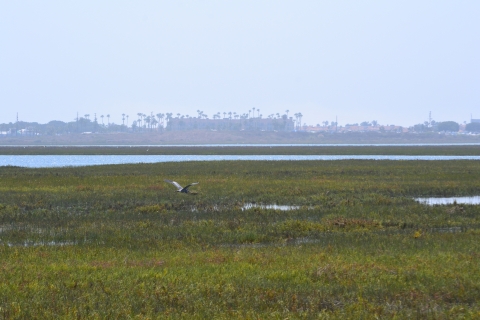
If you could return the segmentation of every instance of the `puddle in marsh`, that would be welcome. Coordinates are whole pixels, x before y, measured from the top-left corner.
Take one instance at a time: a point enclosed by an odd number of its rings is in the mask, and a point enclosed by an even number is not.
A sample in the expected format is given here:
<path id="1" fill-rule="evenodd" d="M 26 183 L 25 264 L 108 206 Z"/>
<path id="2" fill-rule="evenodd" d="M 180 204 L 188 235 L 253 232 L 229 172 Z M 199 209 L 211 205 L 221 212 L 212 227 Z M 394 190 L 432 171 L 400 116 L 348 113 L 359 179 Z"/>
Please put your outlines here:
<path id="1" fill-rule="evenodd" d="M 52 241 L 40 242 L 36 242 L 24 241 L 26 242 L 18 243 L 7 243 L 5 244 L 9 247 L 25 247 L 46 246 L 65 246 L 76 245 L 80 243 L 73 241 Z"/>
<path id="2" fill-rule="evenodd" d="M 255 248 L 274 247 L 278 247 L 291 246 L 314 243 L 319 243 L 326 240 L 322 239 L 315 238 L 301 237 L 303 238 L 287 239 L 281 242 L 268 242 L 254 243 L 232 244 L 221 244 L 220 247 L 237 248 Z"/>
<path id="3" fill-rule="evenodd" d="M 297 210 L 302 208 L 301 206 L 285 205 L 280 205 L 272 204 L 274 205 L 269 205 L 250 203 L 244 203 L 243 206 L 239 207 L 234 206 L 236 207 L 234 208 L 239 208 L 243 211 L 255 208 L 266 209 L 285 211 L 293 210 Z M 190 212 L 209 211 L 217 211 L 230 210 L 233 208 L 230 206 L 225 205 L 219 206 L 220 205 L 216 205 L 209 207 L 201 209 L 200 209 L 192 205 L 189 209 Z M 308 207 L 308 209 L 312 209 L 312 207 Z"/>
<path id="4" fill-rule="evenodd" d="M 285 211 L 292 210 L 296 210 L 300 209 L 300 206 L 283 205 L 279 205 L 273 204 L 275 205 L 264 205 L 251 203 L 247 203 L 242 206 L 242 211 L 254 208 L 269 209 Z"/>
<path id="5" fill-rule="evenodd" d="M 441 228 L 432 228 L 431 227 L 430 232 L 435 233 L 454 233 L 465 232 L 466 230 L 466 228 L 462 227 L 445 227 Z"/>
<path id="6" fill-rule="evenodd" d="M 430 205 L 438 205 L 461 204 L 467 204 L 476 205 L 480 204 L 480 196 L 472 196 L 470 197 L 432 197 L 418 198 L 414 198 L 414 200 L 423 204 Z"/>

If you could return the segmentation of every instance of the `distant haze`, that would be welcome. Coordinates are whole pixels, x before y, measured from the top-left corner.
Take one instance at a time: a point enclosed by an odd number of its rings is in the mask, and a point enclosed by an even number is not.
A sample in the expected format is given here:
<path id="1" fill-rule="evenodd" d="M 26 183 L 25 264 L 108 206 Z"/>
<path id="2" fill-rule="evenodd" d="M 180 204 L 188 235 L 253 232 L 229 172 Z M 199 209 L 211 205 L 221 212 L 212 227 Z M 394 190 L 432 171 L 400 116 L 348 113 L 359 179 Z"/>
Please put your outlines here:
<path id="1" fill-rule="evenodd" d="M 248 109 L 257 108 L 263 116 L 290 111 L 290 116 L 298 112 L 303 113 L 303 122 L 313 125 L 338 118 L 339 124 L 376 120 L 381 124 L 412 125 L 426 121 L 430 110 L 435 121 L 470 121 L 470 115 L 480 119 L 480 1 L 2 1 L 0 8 L 0 122 L 14 122 L 18 111 L 19 120 L 44 123 L 53 120 L 72 121 L 78 112 L 80 116 L 110 115 L 110 122 L 121 123 L 121 113 L 130 115 L 130 123 L 140 113 L 179 113 L 196 117 L 199 109 L 210 117 L 217 112 L 248 113 Z"/>

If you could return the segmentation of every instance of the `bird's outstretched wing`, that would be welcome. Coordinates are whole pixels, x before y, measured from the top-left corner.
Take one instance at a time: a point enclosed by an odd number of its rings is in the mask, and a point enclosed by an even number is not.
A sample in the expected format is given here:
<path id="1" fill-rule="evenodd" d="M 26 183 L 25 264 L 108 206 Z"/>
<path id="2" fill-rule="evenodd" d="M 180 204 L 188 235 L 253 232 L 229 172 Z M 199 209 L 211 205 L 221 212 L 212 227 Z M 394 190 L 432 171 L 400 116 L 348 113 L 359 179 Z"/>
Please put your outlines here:
<path id="1" fill-rule="evenodd" d="M 177 182 L 166 179 L 164 179 L 164 181 L 169 183 L 175 186 L 176 188 L 180 190 L 184 188 L 179 184 Z"/>
<path id="2" fill-rule="evenodd" d="M 191 186 L 196 185 L 199 183 L 197 182 L 193 183 L 192 183 L 186 186 L 184 189 L 187 189 Z"/>

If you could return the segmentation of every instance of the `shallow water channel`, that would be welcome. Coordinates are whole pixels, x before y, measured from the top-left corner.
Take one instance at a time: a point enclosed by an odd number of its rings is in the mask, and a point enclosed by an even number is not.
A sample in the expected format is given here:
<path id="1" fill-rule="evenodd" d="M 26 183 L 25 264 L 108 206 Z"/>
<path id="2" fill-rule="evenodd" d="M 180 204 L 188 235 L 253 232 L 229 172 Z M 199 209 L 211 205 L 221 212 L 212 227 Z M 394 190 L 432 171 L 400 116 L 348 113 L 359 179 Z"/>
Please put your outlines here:
<path id="1" fill-rule="evenodd" d="M 480 205 L 480 196 L 470 196 L 468 197 L 434 197 L 414 198 L 414 200 L 422 204 L 431 205 L 444 205 L 459 204 Z M 285 211 L 293 210 L 297 210 L 301 208 L 301 206 L 289 205 L 284 205 L 270 204 L 270 205 L 250 203 L 246 203 L 241 207 L 242 211 L 254 208 L 269 209 Z"/>
<path id="2" fill-rule="evenodd" d="M 296 210 L 300 209 L 300 206 L 284 205 L 278 205 L 274 204 L 270 205 L 266 205 L 250 203 L 243 204 L 242 211 L 254 208 L 268 209 L 279 210 L 283 211 Z"/>
<path id="3" fill-rule="evenodd" d="M 480 204 L 480 196 L 472 196 L 468 197 L 436 197 L 414 198 L 417 202 L 428 205 L 440 205 L 461 204 L 465 204 L 476 205 Z"/>
<path id="4" fill-rule="evenodd" d="M 473 160 L 480 160 L 480 156 L 422 156 L 418 155 L 414 156 L 396 155 L 0 155 L 0 166 L 16 166 L 34 168 L 80 166 L 100 165 L 123 164 L 148 163 L 175 162 L 198 161 L 297 161 L 314 160 L 318 161 L 353 160 L 391 160 L 400 161 L 423 160 L 428 161 Z"/>

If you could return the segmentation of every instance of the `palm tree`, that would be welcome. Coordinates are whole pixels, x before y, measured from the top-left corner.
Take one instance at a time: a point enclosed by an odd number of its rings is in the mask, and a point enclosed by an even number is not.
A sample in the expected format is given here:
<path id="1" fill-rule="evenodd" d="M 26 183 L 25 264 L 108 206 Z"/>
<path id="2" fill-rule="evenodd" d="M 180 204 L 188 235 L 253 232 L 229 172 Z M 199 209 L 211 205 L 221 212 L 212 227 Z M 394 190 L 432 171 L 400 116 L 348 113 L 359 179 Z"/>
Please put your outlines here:
<path id="1" fill-rule="evenodd" d="M 288 117 L 289 110 L 285 110 L 285 111 L 287 115 L 287 119 Z"/>
<path id="2" fill-rule="evenodd" d="M 146 116 L 145 121 L 146 126 L 148 126 L 145 128 L 149 128 L 150 126 L 151 118 L 150 116 Z"/>
<path id="3" fill-rule="evenodd" d="M 109 124 L 110 114 L 107 114 L 108 125 L 109 127 Z"/>
<path id="4" fill-rule="evenodd" d="M 224 118 L 223 119 L 227 118 L 226 117 L 226 112 L 223 112 Z"/>
<path id="5" fill-rule="evenodd" d="M 232 117 L 232 112 L 228 112 L 229 116 L 229 119 L 233 118 Z"/>
<path id="6" fill-rule="evenodd" d="M 125 117 L 125 113 L 122 113 L 122 125 L 124 126 Z"/>
<path id="7" fill-rule="evenodd" d="M 174 114 L 171 113 L 166 113 L 166 117 L 167 125 L 172 118 L 172 115 Z"/>
<path id="8" fill-rule="evenodd" d="M 151 128 L 153 129 L 158 123 L 158 122 L 154 116 L 151 116 L 151 121 L 150 119 L 151 123 Z"/>
<path id="9" fill-rule="evenodd" d="M 141 127 L 141 123 L 142 113 L 137 113 L 138 118 L 137 123 L 138 127 Z"/>
<path id="10" fill-rule="evenodd" d="M 163 117 L 164 117 L 163 113 L 157 113 L 156 115 L 158 119 L 158 120 L 157 124 L 158 122 L 157 130 L 160 127 L 162 127 L 163 130 Z"/>
<path id="11" fill-rule="evenodd" d="M 102 118 L 102 126 L 104 126 L 104 120 L 103 122 L 104 118 L 104 115 L 99 116 Z"/>
<path id="12" fill-rule="evenodd" d="M 128 128 L 128 123 L 129 115 L 126 115 L 127 121 L 127 126 Z"/>

